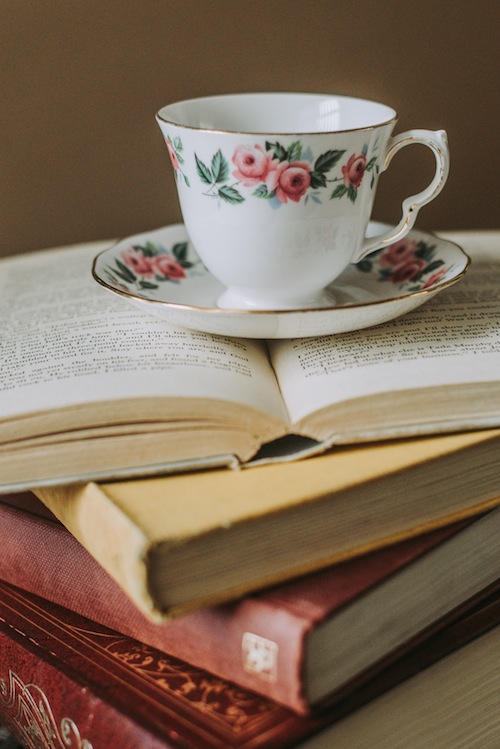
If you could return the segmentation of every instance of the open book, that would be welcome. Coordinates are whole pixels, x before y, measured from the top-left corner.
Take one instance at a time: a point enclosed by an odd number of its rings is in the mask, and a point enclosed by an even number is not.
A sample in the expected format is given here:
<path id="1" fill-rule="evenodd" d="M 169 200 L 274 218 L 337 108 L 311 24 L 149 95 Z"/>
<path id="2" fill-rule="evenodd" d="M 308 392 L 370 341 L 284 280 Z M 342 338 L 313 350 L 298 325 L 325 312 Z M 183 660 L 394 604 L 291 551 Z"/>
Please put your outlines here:
<path id="1" fill-rule="evenodd" d="M 2 366 L 0 372 L 0 491 L 74 481 L 156 473 L 261 460 L 285 459 L 315 453 L 334 445 L 495 426 L 500 425 L 500 262 L 495 256 L 495 234 L 470 235 L 464 247 L 472 257 L 472 268 L 463 280 L 412 313 L 376 328 L 323 338 L 262 341 L 225 338 L 171 326 L 112 296 L 93 281 L 90 270 L 93 257 L 105 246 L 101 243 L 39 252 L 0 260 L 0 293 Z"/>

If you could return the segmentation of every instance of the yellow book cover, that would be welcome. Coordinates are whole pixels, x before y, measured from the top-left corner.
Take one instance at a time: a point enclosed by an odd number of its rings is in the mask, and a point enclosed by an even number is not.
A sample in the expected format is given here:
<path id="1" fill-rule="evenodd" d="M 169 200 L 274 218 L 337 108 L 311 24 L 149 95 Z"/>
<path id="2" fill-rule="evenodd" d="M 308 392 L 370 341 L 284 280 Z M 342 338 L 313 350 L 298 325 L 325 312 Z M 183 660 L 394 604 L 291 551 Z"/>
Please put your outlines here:
<path id="1" fill-rule="evenodd" d="M 347 447 L 302 461 L 265 465 L 238 471 L 219 469 L 154 478 L 98 484 L 92 483 L 38 488 L 34 492 L 81 543 L 127 592 L 141 609 L 155 619 L 230 600 L 250 592 L 479 513 L 500 504 L 500 429 L 488 430 Z"/>

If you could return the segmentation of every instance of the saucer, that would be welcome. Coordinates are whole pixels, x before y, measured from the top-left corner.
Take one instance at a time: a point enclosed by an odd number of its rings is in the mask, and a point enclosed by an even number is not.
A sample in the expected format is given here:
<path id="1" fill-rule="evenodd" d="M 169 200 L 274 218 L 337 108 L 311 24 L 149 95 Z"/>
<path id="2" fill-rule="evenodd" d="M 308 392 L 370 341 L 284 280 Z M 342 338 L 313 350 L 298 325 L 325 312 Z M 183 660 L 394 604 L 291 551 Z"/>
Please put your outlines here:
<path id="1" fill-rule="evenodd" d="M 145 311 L 180 326 L 203 332 L 234 337 L 277 339 L 337 334 L 374 326 L 396 318 L 416 308 L 461 278 L 471 263 L 465 252 L 457 245 L 425 232 L 413 230 L 400 242 L 373 253 L 359 263 L 350 265 L 327 289 L 332 306 L 277 311 L 222 309 L 216 306 L 216 301 L 225 287 L 209 273 L 197 255 L 182 224 L 176 224 L 123 239 L 94 258 L 92 273 L 99 284 Z M 368 234 L 376 234 L 388 228 L 371 222 Z"/>

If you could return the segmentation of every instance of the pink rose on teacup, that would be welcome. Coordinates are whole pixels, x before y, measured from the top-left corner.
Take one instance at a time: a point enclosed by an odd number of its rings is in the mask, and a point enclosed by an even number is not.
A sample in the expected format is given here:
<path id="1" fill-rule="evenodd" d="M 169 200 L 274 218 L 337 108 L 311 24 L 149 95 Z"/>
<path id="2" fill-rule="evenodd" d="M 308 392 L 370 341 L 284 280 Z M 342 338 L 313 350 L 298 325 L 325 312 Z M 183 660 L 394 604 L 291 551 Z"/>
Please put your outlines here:
<path id="1" fill-rule="evenodd" d="M 289 200 L 297 202 L 304 196 L 311 184 L 310 165 L 306 162 L 291 162 L 293 163 L 283 162 L 277 172 L 276 189 L 276 196 L 280 202 L 285 203 Z"/>
<path id="2" fill-rule="evenodd" d="M 264 151 L 262 147 L 258 145 L 252 146 L 239 145 L 236 149 L 233 155 L 232 160 L 237 168 L 233 171 L 233 175 L 247 187 L 258 185 L 260 183 L 267 183 L 271 172 L 275 171 L 278 167 L 279 161 L 273 158 L 273 153 L 269 151 Z"/>
<path id="3" fill-rule="evenodd" d="M 121 253 L 121 256 L 126 265 L 127 265 L 138 275 L 146 277 L 150 277 L 155 274 L 151 262 L 151 258 L 145 257 L 142 253 L 131 247 Z"/>
<path id="4" fill-rule="evenodd" d="M 346 165 L 342 166 L 342 172 L 345 186 L 347 187 L 351 186 L 356 189 L 360 187 L 367 165 L 367 159 L 365 154 L 352 154 Z"/>
<path id="5" fill-rule="evenodd" d="M 157 276 L 171 279 L 172 280 L 179 280 L 185 278 L 186 274 L 183 268 L 175 259 L 168 255 L 159 255 L 151 258 L 150 260 L 152 268 Z"/>
<path id="6" fill-rule="evenodd" d="M 176 153 L 174 148 L 170 142 L 169 140 L 166 140 L 167 149 L 169 154 L 172 165 L 176 172 L 179 168 L 179 161 Z"/>

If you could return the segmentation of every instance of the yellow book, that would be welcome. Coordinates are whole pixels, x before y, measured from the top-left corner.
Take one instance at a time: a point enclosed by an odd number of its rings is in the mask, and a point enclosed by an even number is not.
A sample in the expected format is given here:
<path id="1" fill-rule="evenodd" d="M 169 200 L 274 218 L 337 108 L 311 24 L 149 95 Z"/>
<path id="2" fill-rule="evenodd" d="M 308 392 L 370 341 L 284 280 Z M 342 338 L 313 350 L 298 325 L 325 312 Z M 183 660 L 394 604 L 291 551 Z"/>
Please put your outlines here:
<path id="1" fill-rule="evenodd" d="M 238 471 L 219 469 L 154 478 L 111 483 L 40 487 L 34 492 L 146 613 L 158 619 L 232 599 L 247 593 L 479 513 L 500 504 L 500 428 L 458 434 L 338 448 L 321 456 L 286 464 L 271 464 Z"/>

